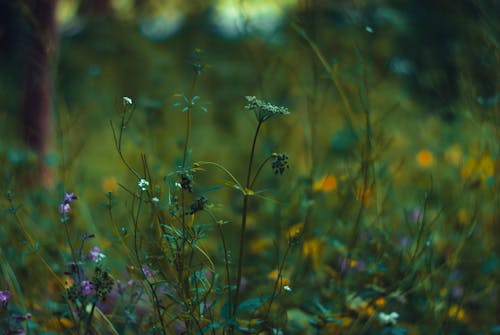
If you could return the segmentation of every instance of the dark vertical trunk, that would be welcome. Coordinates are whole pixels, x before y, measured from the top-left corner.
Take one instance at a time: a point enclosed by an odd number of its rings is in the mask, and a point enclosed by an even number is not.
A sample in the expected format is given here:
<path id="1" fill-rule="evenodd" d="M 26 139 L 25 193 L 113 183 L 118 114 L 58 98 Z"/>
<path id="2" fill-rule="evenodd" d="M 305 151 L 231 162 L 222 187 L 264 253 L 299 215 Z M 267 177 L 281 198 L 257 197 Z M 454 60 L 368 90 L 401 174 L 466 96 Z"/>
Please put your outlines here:
<path id="1" fill-rule="evenodd" d="M 39 156 L 39 166 L 40 172 L 39 177 L 33 178 L 32 183 L 48 186 L 52 183 L 52 174 L 45 161 L 45 155 L 49 149 L 53 102 L 53 91 L 52 68 L 57 42 L 57 34 L 55 14 L 56 0 L 36 0 L 29 3 L 32 27 L 30 35 L 30 43 L 28 47 L 23 70 L 23 89 L 21 109 L 21 118 L 24 140 L 29 147 L 36 151 Z"/>

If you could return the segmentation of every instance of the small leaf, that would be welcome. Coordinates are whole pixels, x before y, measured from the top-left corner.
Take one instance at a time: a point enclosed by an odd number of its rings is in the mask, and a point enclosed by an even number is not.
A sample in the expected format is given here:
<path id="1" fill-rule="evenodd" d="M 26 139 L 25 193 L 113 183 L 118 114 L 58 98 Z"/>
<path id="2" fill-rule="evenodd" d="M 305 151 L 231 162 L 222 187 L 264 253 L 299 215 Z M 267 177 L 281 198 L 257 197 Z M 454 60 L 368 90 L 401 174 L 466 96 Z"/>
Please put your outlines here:
<path id="1" fill-rule="evenodd" d="M 238 305 L 237 310 L 237 314 L 241 314 L 241 313 L 249 310 L 253 310 L 257 309 L 261 306 L 269 299 L 269 295 L 268 295 L 260 297 L 247 299 Z"/>

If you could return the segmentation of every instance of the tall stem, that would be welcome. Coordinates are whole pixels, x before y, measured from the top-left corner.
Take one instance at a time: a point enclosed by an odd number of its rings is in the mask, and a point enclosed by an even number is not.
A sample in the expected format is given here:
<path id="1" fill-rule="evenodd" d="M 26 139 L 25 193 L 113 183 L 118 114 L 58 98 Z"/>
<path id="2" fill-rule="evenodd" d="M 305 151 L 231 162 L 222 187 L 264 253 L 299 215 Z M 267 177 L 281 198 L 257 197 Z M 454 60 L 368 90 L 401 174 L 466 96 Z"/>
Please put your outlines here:
<path id="1" fill-rule="evenodd" d="M 256 144 L 257 138 L 262 125 L 263 121 L 259 121 L 254 136 L 252 144 L 248 167 L 246 182 L 243 199 L 242 217 L 239 250 L 238 270 L 237 273 L 236 289 L 233 308 L 233 315 L 235 315 L 238 304 L 241 283 L 243 263 L 244 252 L 245 246 L 245 236 L 247 215 L 249 198 L 250 195 L 248 193 L 251 183 L 252 168 Z"/>
<path id="2" fill-rule="evenodd" d="M 191 107 L 190 105 L 186 112 L 186 135 L 184 145 L 182 170 L 184 171 L 186 167 L 187 159 L 187 155 L 189 144 L 190 139 L 191 119 Z M 196 80 L 197 82 L 198 75 L 195 74 L 193 78 L 191 87 L 190 92 L 188 97 L 189 101 L 188 103 L 191 104 L 193 97 L 196 85 Z"/>

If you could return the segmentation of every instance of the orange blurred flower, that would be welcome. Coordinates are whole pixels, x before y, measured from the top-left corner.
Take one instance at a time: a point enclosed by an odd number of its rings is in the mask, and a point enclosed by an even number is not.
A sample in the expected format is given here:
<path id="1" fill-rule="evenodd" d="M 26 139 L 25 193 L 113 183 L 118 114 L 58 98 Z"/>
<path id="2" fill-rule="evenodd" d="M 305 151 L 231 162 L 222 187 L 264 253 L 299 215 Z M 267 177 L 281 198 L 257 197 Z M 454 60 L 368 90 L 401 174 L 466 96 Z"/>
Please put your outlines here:
<path id="1" fill-rule="evenodd" d="M 313 187 L 313 191 L 316 192 L 330 192 L 336 189 L 337 189 L 337 180 L 335 176 L 331 175 L 327 175 L 314 182 Z"/>
<path id="2" fill-rule="evenodd" d="M 417 155 L 417 163 L 422 167 L 428 167 L 432 166 L 434 162 L 434 158 L 433 154 L 429 150 L 423 149 L 424 150 L 420 150 Z"/>

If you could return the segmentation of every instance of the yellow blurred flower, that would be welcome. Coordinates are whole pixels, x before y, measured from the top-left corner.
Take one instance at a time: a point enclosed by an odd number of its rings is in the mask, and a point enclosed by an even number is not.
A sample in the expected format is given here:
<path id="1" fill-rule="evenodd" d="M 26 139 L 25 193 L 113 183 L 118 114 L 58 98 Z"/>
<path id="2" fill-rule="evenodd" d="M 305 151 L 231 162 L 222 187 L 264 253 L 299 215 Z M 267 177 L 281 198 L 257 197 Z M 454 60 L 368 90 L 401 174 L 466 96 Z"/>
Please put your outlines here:
<path id="1" fill-rule="evenodd" d="M 256 254 L 260 254 L 267 248 L 272 247 L 273 243 L 272 239 L 268 238 L 256 238 L 258 239 L 253 239 L 249 244 L 249 246 L 251 253 Z"/>
<path id="2" fill-rule="evenodd" d="M 43 324 L 45 330 L 49 331 L 60 332 L 64 332 L 65 329 L 70 329 L 74 327 L 74 324 L 70 319 L 62 317 L 60 318 L 54 316 L 49 319 Z"/>
<path id="3" fill-rule="evenodd" d="M 111 192 L 112 193 L 116 193 L 118 189 L 118 183 L 115 177 L 107 177 L 103 179 L 102 184 L 102 190 L 107 193 Z"/>
<path id="4" fill-rule="evenodd" d="M 291 281 L 286 277 L 282 274 L 280 280 L 281 283 L 280 284 L 281 288 L 284 288 L 285 286 L 289 286 L 291 285 Z M 278 277 L 278 269 L 275 269 L 268 274 L 268 278 L 274 280 L 276 280 Z"/>
<path id="5" fill-rule="evenodd" d="M 446 161 L 450 164 L 457 166 L 461 163 L 463 154 L 460 145 L 456 144 L 455 144 L 451 146 L 445 151 L 445 152 L 444 156 Z"/>
<path id="6" fill-rule="evenodd" d="M 319 267 L 321 263 L 321 259 L 323 250 L 323 241 L 319 239 L 309 239 L 311 240 L 304 241 L 302 251 L 305 256 L 309 258 L 312 262 L 314 267 Z"/>
<path id="7" fill-rule="evenodd" d="M 459 321 L 463 321 L 466 320 L 467 317 L 465 311 L 460 306 L 456 305 L 452 305 L 449 309 L 448 312 L 448 316 L 451 318 L 453 318 Z"/>
<path id="8" fill-rule="evenodd" d="M 461 175 L 463 179 L 468 179 L 474 181 L 478 180 L 483 184 L 489 178 L 494 176 L 495 170 L 496 161 L 492 159 L 490 155 L 484 154 L 477 158 L 472 157 L 467 160 L 464 166 L 461 170 Z"/>
<path id="9" fill-rule="evenodd" d="M 424 149 L 422 150 L 420 150 L 417 155 L 417 162 L 419 166 L 424 167 L 429 167 L 433 165 L 434 161 L 434 157 L 431 151 Z"/>
<path id="10" fill-rule="evenodd" d="M 304 225 L 304 223 L 298 223 L 294 225 L 287 229 L 285 237 L 291 239 L 297 238 L 302 233 Z"/>
<path id="11" fill-rule="evenodd" d="M 363 186 L 356 188 L 356 199 L 366 205 L 370 203 L 372 192 L 373 194 L 372 188 L 369 187 L 365 189 Z"/>
<path id="12" fill-rule="evenodd" d="M 384 298 L 382 297 L 377 298 L 374 302 L 374 305 L 377 307 L 381 307 L 385 306 L 386 302 Z"/>
<path id="13" fill-rule="evenodd" d="M 331 175 L 325 175 L 325 176 L 318 180 L 314 182 L 313 187 L 313 191 L 316 192 L 330 192 L 336 189 L 337 189 L 337 180 L 335 176 Z"/>
<path id="14" fill-rule="evenodd" d="M 334 316 L 336 320 L 340 320 L 341 322 L 340 323 L 334 322 L 327 323 L 325 327 L 326 333 L 329 335 L 341 335 L 345 330 L 345 328 L 349 327 L 352 323 L 353 322 L 353 318 L 346 316 Z"/>

